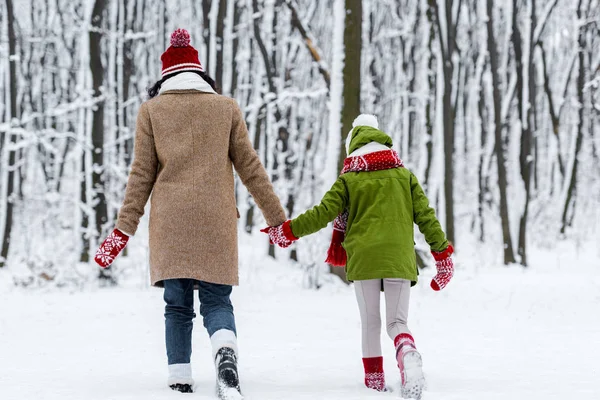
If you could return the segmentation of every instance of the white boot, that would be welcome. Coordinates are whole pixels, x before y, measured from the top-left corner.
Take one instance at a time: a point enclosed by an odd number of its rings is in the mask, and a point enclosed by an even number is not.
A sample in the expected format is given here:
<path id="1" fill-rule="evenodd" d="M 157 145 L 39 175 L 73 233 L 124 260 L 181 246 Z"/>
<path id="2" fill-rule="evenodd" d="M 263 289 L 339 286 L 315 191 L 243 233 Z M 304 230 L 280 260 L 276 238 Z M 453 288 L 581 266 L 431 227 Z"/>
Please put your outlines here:
<path id="1" fill-rule="evenodd" d="M 174 364 L 168 365 L 169 378 L 168 379 L 168 385 L 170 386 L 178 384 L 194 386 L 194 381 L 192 377 L 191 363 L 186 364 Z"/>
<path id="2" fill-rule="evenodd" d="M 223 329 L 214 333 L 211 340 L 213 351 L 213 361 L 215 365 L 217 376 L 217 393 L 220 399 L 225 400 L 243 400 L 241 393 L 237 365 L 237 339 L 233 331 Z"/>
<path id="3" fill-rule="evenodd" d="M 221 348 L 226 347 L 230 348 L 234 350 L 236 357 L 238 354 L 237 337 L 233 331 L 225 329 L 220 329 L 213 334 L 210 339 L 211 339 L 213 362 L 218 352 Z"/>

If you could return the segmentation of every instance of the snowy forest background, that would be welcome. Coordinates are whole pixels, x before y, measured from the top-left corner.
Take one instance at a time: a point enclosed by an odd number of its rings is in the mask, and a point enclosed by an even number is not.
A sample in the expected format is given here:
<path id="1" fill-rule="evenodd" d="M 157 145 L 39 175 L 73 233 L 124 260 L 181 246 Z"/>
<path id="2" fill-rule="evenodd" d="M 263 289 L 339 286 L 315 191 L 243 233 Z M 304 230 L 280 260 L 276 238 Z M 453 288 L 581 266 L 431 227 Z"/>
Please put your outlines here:
<path id="1" fill-rule="evenodd" d="M 118 284 L 121 278 L 145 270 L 146 231 L 142 228 L 120 261 L 138 257 L 134 262 L 117 261 L 110 271 L 98 271 L 92 259 L 98 244 L 114 226 L 131 163 L 136 116 L 147 87 L 160 78 L 160 57 L 174 28 L 188 28 L 203 64 L 225 94 L 236 98 L 244 112 L 251 137 L 290 217 L 317 203 L 336 177 L 345 154 L 341 145 L 359 111 L 377 114 L 382 129 L 391 135 L 404 162 L 419 177 L 459 255 L 462 248 L 478 246 L 494 263 L 529 265 L 531 248 L 555 251 L 558 240 L 581 246 L 600 247 L 600 0 L 183 0 L 0 0 L 0 276 L 20 286 L 78 286 L 91 282 Z M 291 251 L 268 248 L 266 237 L 255 240 L 270 254 L 297 260 L 315 286 L 321 274 L 330 231 L 301 240 Z M 242 185 L 237 185 L 241 232 L 256 233 L 265 222 Z M 431 263 L 426 244 L 420 240 L 416 245 L 422 267 Z"/>

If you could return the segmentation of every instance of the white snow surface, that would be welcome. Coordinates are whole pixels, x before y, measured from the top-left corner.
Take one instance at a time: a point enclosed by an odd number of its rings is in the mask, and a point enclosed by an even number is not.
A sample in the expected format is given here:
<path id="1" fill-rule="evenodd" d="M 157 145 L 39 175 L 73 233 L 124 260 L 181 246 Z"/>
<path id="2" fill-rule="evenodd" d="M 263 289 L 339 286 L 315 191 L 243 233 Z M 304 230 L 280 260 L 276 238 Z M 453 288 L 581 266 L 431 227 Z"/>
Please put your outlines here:
<path id="1" fill-rule="evenodd" d="M 600 279 L 597 254 L 578 254 L 555 249 L 551 254 L 531 253 L 534 261 L 527 271 L 520 267 L 483 266 L 473 254 L 483 249 L 472 248 L 472 254 L 458 254 L 456 277 L 445 290 L 435 293 L 428 287 L 433 270 L 422 271 L 420 282 L 412 291 L 409 323 L 422 356 L 428 385 L 423 400 L 600 399 Z M 195 320 L 193 366 L 196 394 L 186 395 L 173 392 L 166 387 L 167 373 L 164 339 L 162 290 L 133 284 L 115 289 L 98 289 L 76 292 L 4 289 L 0 293 L 0 400 L 48 400 L 215 399 L 215 376 L 210 343 L 199 318 Z M 292 264 L 265 258 L 264 242 L 255 240 L 242 248 L 241 267 L 242 284 L 233 294 L 239 333 L 241 385 L 246 400 L 355 399 L 390 399 L 399 397 L 399 376 L 390 339 L 383 339 L 387 383 L 395 390 L 391 393 L 376 393 L 363 387 L 359 318 L 352 287 L 331 283 L 316 291 L 302 288 L 303 271 Z M 0 283 L 7 283 L 6 274 L 0 271 Z M 277 256 L 284 260 L 287 253 L 282 251 Z"/>

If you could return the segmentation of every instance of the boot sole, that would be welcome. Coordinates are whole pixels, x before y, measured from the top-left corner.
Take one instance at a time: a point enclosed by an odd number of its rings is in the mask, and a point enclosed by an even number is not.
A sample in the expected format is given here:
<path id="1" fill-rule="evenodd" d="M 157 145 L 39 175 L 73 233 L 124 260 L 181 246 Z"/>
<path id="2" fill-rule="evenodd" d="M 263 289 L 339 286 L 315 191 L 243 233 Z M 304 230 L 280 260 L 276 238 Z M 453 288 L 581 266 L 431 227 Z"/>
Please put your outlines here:
<path id="1" fill-rule="evenodd" d="M 413 351 L 406 354 L 403 359 L 404 369 L 404 380 L 405 384 L 402 388 L 402 397 L 406 399 L 413 399 L 420 400 L 425 386 L 425 380 L 422 368 L 422 358 L 418 352 Z"/>

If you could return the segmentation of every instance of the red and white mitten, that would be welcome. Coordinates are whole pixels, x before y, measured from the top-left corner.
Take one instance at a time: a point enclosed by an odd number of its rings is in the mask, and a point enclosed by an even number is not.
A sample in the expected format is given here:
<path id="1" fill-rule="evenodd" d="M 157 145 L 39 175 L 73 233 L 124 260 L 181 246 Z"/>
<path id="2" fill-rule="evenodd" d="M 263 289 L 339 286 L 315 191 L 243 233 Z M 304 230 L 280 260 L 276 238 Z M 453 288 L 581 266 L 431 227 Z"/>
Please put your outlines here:
<path id="1" fill-rule="evenodd" d="M 97 264 L 103 268 L 109 267 L 120 253 L 125 247 L 130 237 L 117 229 L 114 229 L 103 242 L 96 252 L 94 260 Z"/>
<path id="2" fill-rule="evenodd" d="M 298 239 L 293 233 L 290 225 L 291 221 L 289 220 L 278 226 L 274 227 L 268 227 L 261 230 L 261 232 L 268 234 L 271 244 L 275 244 L 282 248 L 286 248 L 290 246 L 293 242 L 297 241 Z"/>
<path id="3" fill-rule="evenodd" d="M 449 245 L 444 251 L 440 252 L 432 252 L 433 257 L 436 261 L 437 275 L 432 279 L 431 286 L 433 290 L 438 291 L 444 288 L 449 282 L 452 278 L 454 273 L 454 268 L 453 261 L 451 257 L 454 251 L 453 246 Z"/>

